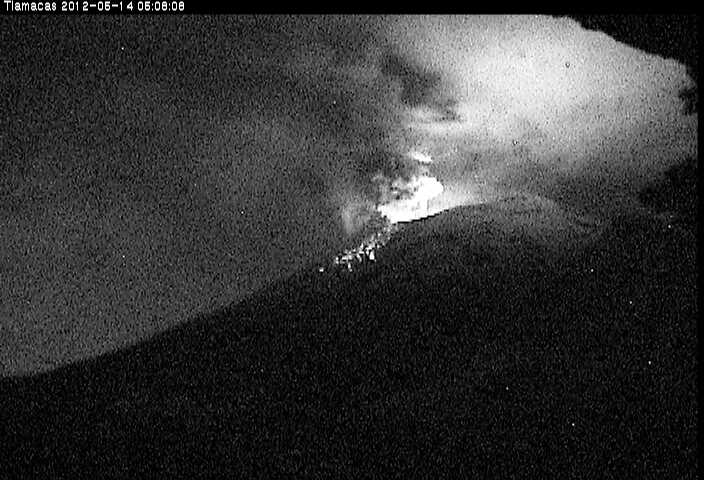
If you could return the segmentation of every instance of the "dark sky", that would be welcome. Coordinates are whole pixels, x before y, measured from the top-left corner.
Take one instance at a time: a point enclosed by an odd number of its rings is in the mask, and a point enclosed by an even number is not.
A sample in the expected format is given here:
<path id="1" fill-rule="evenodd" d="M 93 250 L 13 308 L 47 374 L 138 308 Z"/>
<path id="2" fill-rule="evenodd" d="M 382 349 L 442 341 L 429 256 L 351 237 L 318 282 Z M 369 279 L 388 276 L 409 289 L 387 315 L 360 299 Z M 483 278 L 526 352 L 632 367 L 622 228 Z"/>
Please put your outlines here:
<path id="1" fill-rule="evenodd" d="M 5 53 L 0 60 L 2 124 L 0 130 L 0 209 L 1 239 L 0 372 L 7 373 L 49 368 L 69 360 L 115 348 L 182 321 L 196 313 L 238 299 L 262 285 L 343 247 L 374 205 L 369 180 L 377 170 L 393 178 L 397 156 L 411 148 L 424 148 L 440 159 L 437 172 L 447 189 L 446 206 L 465 201 L 480 188 L 458 172 L 468 172 L 497 188 L 520 188 L 577 203 L 606 203 L 596 185 L 618 192 L 617 199 L 656 175 L 695 145 L 696 119 L 674 120 L 676 89 L 687 81 L 682 65 L 639 55 L 607 38 L 589 36 L 576 24 L 548 18 L 531 22 L 482 19 L 438 25 L 439 19 L 323 18 L 170 16 L 166 17 L 2 17 L 0 39 Z M 696 23 L 690 18 L 618 18 L 578 18 L 586 28 L 597 29 L 649 52 L 684 61 L 696 71 Z M 617 158 L 625 150 L 656 152 L 639 163 L 631 159 L 602 168 L 599 158 Z M 579 136 L 593 118 L 605 119 L 603 129 Z M 591 72 L 608 79 L 615 95 L 599 97 L 604 89 Z M 625 130 L 626 143 L 605 136 L 614 125 Z M 530 81 L 511 83 L 528 68 L 536 69 Z M 575 154 L 594 142 L 605 146 L 597 152 Z M 586 93 L 576 100 L 569 85 L 578 85 Z M 547 53 L 538 41 L 544 38 L 556 48 Z M 613 112 L 629 112 L 635 120 L 624 120 Z M 430 111 L 434 120 L 416 122 Z"/>

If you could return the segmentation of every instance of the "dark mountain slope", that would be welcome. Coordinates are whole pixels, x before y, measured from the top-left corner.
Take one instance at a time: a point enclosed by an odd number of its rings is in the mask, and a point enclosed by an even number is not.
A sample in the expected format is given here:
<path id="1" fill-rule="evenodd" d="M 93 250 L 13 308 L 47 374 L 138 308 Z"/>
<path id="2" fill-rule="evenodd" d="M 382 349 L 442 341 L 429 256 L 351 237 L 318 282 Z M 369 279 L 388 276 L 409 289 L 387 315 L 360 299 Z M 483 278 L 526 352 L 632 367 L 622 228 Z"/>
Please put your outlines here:
<path id="1" fill-rule="evenodd" d="M 351 272 L 310 270 L 275 285 L 248 300 L 183 325 L 132 348 L 34 377 L 2 379 L 0 478 L 519 478 L 696 478 L 696 299 L 695 240 L 645 219 L 627 219 L 604 230 L 595 244 L 561 258 L 530 237 L 496 222 L 480 233 L 474 220 L 463 223 L 451 215 L 483 216 L 482 208 L 443 214 L 416 224 L 392 239 L 375 262 Z M 495 247 L 486 248 L 489 236 Z"/>

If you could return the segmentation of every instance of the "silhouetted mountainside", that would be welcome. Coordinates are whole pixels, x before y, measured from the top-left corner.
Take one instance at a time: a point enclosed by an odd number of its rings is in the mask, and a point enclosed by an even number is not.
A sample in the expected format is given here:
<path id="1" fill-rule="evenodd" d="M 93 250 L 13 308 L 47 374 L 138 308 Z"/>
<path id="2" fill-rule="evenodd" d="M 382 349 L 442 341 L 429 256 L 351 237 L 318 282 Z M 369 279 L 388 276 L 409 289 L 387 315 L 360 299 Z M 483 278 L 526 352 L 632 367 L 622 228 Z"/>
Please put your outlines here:
<path id="1" fill-rule="evenodd" d="M 698 194 L 697 181 L 698 177 L 697 168 L 697 159 L 689 158 L 667 170 L 662 180 L 646 187 L 639 192 L 639 198 L 643 204 L 655 211 L 667 213 L 672 216 L 671 222 L 681 224 L 693 229 L 697 228 L 698 212 Z"/>
<path id="2" fill-rule="evenodd" d="M 0 478 L 696 478 L 696 240 L 650 219 L 628 218 L 605 228 L 587 246 L 562 256 L 542 237 L 516 227 L 525 216 L 499 223 L 493 206 L 457 209 L 407 226 L 379 252 L 378 261 L 354 270 L 304 271 L 240 303 L 189 322 L 131 348 L 32 377 L 2 379 Z"/>
<path id="3" fill-rule="evenodd" d="M 624 16 L 604 15 L 569 15 L 586 28 L 602 31 L 617 40 L 636 48 L 668 58 L 673 58 L 687 65 L 692 78 L 697 82 L 698 72 L 698 37 L 688 32 L 697 31 L 699 20 L 699 16 L 691 14 L 673 14 L 661 15 L 641 14 Z M 662 41 L 665 37 L 669 41 Z"/>

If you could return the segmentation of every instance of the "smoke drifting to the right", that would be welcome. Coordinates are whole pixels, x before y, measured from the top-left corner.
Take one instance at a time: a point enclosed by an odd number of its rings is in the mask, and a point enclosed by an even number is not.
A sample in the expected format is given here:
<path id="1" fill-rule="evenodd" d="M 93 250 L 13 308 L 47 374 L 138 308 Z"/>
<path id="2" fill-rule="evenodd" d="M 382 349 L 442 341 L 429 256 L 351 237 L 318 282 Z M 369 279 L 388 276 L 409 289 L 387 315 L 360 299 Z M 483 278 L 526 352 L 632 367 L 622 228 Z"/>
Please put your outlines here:
<path id="1" fill-rule="evenodd" d="M 603 33 L 585 30 L 574 20 L 534 16 L 512 17 L 395 17 L 387 19 L 387 33 L 399 56 L 437 76 L 430 95 L 407 110 L 407 125 L 420 147 L 435 160 L 433 166 L 446 190 L 435 202 L 444 208 L 459 203 L 482 202 L 495 192 L 518 191 L 540 194 L 572 206 L 608 216 L 633 207 L 638 190 L 661 177 L 664 171 L 688 158 L 697 158 L 697 117 L 686 109 L 679 93 L 693 85 L 684 65 L 622 45 Z"/>
<path id="2" fill-rule="evenodd" d="M 246 28 L 257 32 L 257 43 L 242 45 L 225 34 L 223 44 L 238 45 L 222 66 L 238 87 L 227 101 L 236 108 L 214 119 L 210 142 L 200 157 L 216 187 L 210 195 L 222 207 L 221 212 L 236 224 L 277 248 L 289 249 L 293 238 L 302 251 L 348 243 L 382 215 L 392 222 L 408 221 L 463 204 L 482 203 L 511 192 L 537 194 L 581 210 L 606 216 L 636 207 L 638 190 L 661 177 L 669 167 L 697 154 L 697 117 L 688 113 L 679 94 L 693 85 L 684 65 L 630 48 L 599 32 L 585 30 L 573 20 L 547 17 L 443 17 L 238 18 L 236 32 Z"/>

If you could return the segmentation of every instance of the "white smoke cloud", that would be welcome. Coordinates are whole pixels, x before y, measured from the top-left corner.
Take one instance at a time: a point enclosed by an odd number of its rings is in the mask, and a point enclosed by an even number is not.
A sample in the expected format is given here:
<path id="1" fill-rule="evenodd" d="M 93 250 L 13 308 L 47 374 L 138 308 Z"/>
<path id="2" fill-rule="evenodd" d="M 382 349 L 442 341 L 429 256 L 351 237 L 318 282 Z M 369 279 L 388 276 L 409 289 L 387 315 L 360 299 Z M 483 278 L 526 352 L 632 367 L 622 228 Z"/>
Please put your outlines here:
<path id="1" fill-rule="evenodd" d="M 683 115 L 678 92 L 692 84 L 684 65 L 622 45 L 603 33 L 585 30 L 574 20 L 539 16 L 499 17 L 410 17 L 378 18 L 356 17 L 329 18 L 305 17 L 238 20 L 264 26 L 266 41 L 235 52 L 236 61 L 228 63 L 234 74 L 269 76 L 266 85 L 253 91 L 263 101 L 231 124 L 254 133 L 250 143 L 260 150 L 251 158 L 231 148 L 230 158 L 245 171 L 253 167 L 263 178 L 255 184 L 266 184 L 293 209 L 306 213 L 316 209 L 334 214 L 344 233 L 352 234 L 362 227 L 384 195 L 372 178 L 381 173 L 388 183 L 406 183 L 405 191 L 419 191 L 412 181 L 437 177 L 445 190 L 432 202 L 435 208 L 486 201 L 499 190 L 518 190 L 539 193 L 570 204 L 606 213 L 630 207 L 634 193 L 670 166 L 697 154 L 697 117 Z M 427 176 L 397 159 L 407 153 L 435 158 Z M 237 189 L 227 173 L 221 186 L 226 196 Z M 399 202 L 396 211 L 388 203 L 379 210 L 397 218 L 403 217 Z M 300 184 L 302 171 L 318 180 Z M 225 142 L 244 136 L 233 132 Z M 267 160 L 251 160 L 264 152 Z M 278 172 L 272 180 L 269 172 Z"/>
<path id="2" fill-rule="evenodd" d="M 388 34 L 397 50 L 417 64 L 441 74 L 442 80 L 437 92 L 453 99 L 454 121 L 435 121 L 423 108 L 415 109 L 408 122 L 439 163 L 451 164 L 443 183 L 469 182 L 464 189 L 472 190 L 468 175 L 502 188 L 516 188 L 554 196 L 566 201 L 607 211 L 626 206 L 621 201 L 686 157 L 697 155 L 697 118 L 684 115 L 678 92 L 692 84 L 684 66 L 675 61 L 648 54 L 617 42 L 603 33 L 586 30 L 570 19 L 533 16 L 509 17 L 444 17 L 395 17 L 388 19 Z"/>

